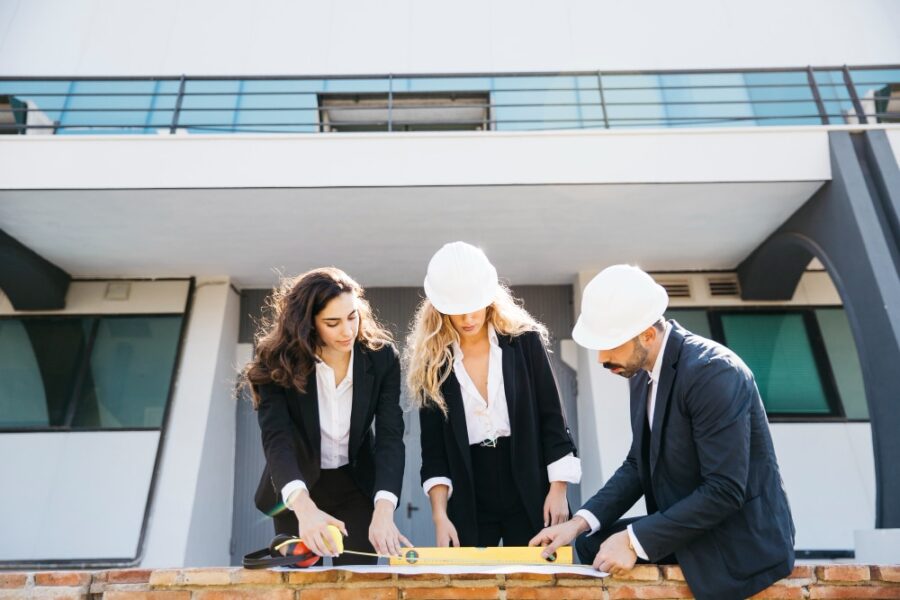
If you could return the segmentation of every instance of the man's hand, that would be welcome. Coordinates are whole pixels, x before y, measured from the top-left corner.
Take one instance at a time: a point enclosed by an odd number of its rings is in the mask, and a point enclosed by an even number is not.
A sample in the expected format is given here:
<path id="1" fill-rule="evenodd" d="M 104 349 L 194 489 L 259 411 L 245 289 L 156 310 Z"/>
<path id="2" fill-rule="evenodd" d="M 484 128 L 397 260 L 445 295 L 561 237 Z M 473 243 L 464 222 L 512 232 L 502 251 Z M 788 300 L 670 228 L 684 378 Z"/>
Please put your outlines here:
<path id="1" fill-rule="evenodd" d="M 586 521 L 580 516 L 575 516 L 570 520 L 544 529 L 529 541 L 529 546 L 546 546 L 542 552 L 542 556 L 546 558 L 550 557 L 558 548 L 569 544 L 579 535 L 583 532 L 589 531 L 590 527 Z"/>
<path id="2" fill-rule="evenodd" d="M 611 536 L 602 543 L 593 562 L 593 566 L 596 570 L 616 575 L 620 575 L 632 569 L 637 559 L 637 555 L 632 547 L 628 531 L 624 530 Z"/>

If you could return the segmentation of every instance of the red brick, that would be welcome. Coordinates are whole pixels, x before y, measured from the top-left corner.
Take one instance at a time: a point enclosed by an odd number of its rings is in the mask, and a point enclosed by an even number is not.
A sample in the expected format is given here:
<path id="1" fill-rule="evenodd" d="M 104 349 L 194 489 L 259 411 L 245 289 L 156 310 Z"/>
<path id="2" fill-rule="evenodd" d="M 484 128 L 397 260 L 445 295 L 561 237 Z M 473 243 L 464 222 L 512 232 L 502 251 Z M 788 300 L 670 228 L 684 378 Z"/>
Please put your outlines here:
<path id="1" fill-rule="evenodd" d="M 556 576 L 552 574 L 538 573 L 512 573 L 505 576 L 507 582 L 517 583 L 518 582 L 530 582 L 545 583 L 549 585 L 554 583 L 556 580 Z"/>
<path id="2" fill-rule="evenodd" d="M 54 571 L 50 572 L 41 572 L 35 573 L 35 586 L 86 586 L 90 584 L 91 580 L 91 573 L 82 571 Z"/>
<path id="3" fill-rule="evenodd" d="M 58 586 L 53 587 L 37 588 L 29 590 L 27 595 L 17 597 L 52 600 L 86 600 L 90 597 L 87 591 L 82 588 L 70 588 Z"/>
<path id="4" fill-rule="evenodd" d="M 684 575 L 680 567 L 671 565 L 666 565 L 662 567 L 662 576 L 667 580 L 678 581 L 685 581 Z"/>
<path id="5" fill-rule="evenodd" d="M 900 599 L 900 586 L 840 586 L 836 585 L 832 586 L 826 586 L 816 585 L 810 587 L 810 600 L 842 599 L 865 600 L 895 600 Z"/>
<path id="6" fill-rule="evenodd" d="M 392 587 L 390 588 L 371 588 L 337 589 L 333 588 L 327 589 L 303 589 L 299 590 L 299 600 L 398 600 L 400 591 Z"/>
<path id="7" fill-rule="evenodd" d="M 406 600 L 494 600 L 500 599 L 500 591 L 498 587 L 477 586 L 479 587 L 424 588 L 407 588 L 402 591 L 402 598 Z M 368 590 L 359 590 L 363 592 Z"/>
<path id="8" fill-rule="evenodd" d="M 256 589 L 252 590 L 209 590 L 195 591 L 193 594 L 193 600 L 294 600 L 295 592 L 290 589 Z"/>
<path id="9" fill-rule="evenodd" d="M 599 600 L 603 598 L 603 591 L 602 586 L 598 585 L 594 587 L 563 587 L 559 586 L 551 587 L 526 587 L 522 586 L 506 589 L 506 600 Z"/>
<path id="10" fill-rule="evenodd" d="M 342 571 L 340 581 L 343 583 L 350 583 L 355 584 L 359 583 L 388 581 L 394 579 L 394 574 L 383 572 L 364 572 Z"/>
<path id="11" fill-rule="evenodd" d="M 804 597 L 804 589 L 800 586 L 784 586 L 774 585 L 753 596 L 751 600 L 802 600 Z"/>
<path id="12" fill-rule="evenodd" d="M 821 566 L 816 569 L 816 573 L 818 578 L 823 581 L 845 581 L 849 582 L 858 581 L 866 581 L 870 580 L 870 572 L 868 566 L 848 564 L 835 564 L 833 565 Z"/>
<path id="13" fill-rule="evenodd" d="M 138 583 L 148 583 L 152 572 L 150 569 L 123 569 L 119 570 L 111 570 L 94 574 L 94 582 L 98 582 L 98 576 L 102 576 L 102 581 L 113 584 Z"/>
<path id="14" fill-rule="evenodd" d="M 103 600 L 190 600 L 190 592 L 186 591 L 108 591 L 103 594 Z"/>
<path id="15" fill-rule="evenodd" d="M 796 565 L 793 569 L 791 573 L 788 577 L 788 579 L 812 579 L 815 574 L 815 570 L 814 566 L 810 565 Z"/>
<path id="16" fill-rule="evenodd" d="M 602 586 L 604 580 L 603 578 L 588 576 L 567 574 L 563 575 L 562 574 L 557 576 L 556 585 L 559 587 L 570 587 L 593 586 Z"/>
<path id="17" fill-rule="evenodd" d="M 223 568 L 212 568 L 210 569 L 187 569 L 183 570 L 183 585 L 196 586 L 217 586 L 230 584 L 230 570 Z"/>
<path id="18" fill-rule="evenodd" d="M 180 577 L 180 570 L 176 569 L 159 569 L 152 572 L 149 579 L 149 583 L 151 587 L 167 587 L 177 585 Z"/>
<path id="19" fill-rule="evenodd" d="M 28 574 L 26 573 L 13 572 L 5 573 L 0 572 L 0 588 L 17 588 L 24 587 L 28 579 Z"/>
<path id="20" fill-rule="evenodd" d="M 449 584 L 449 577 L 446 575 L 438 573 L 432 573 L 424 572 L 426 573 L 406 574 L 398 574 L 398 578 L 399 582 L 414 581 L 431 582 Z"/>
<path id="21" fill-rule="evenodd" d="M 612 576 L 615 580 L 624 581 L 658 581 L 660 577 L 659 568 L 655 565 L 637 565 L 630 570 L 630 571 Z"/>
<path id="22" fill-rule="evenodd" d="M 460 573 L 452 575 L 451 585 L 456 582 L 463 581 L 468 582 L 464 585 L 487 585 L 502 584 L 504 580 L 504 575 L 494 575 L 482 573 Z"/>
<path id="23" fill-rule="evenodd" d="M 900 565 L 895 565 L 891 566 L 880 566 L 872 567 L 872 578 L 878 580 L 888 582 L 900 582 Z"/>
<path id="24" fill-rule="evenodd" d="M 231 581 L 235 584 L 250 584 L 277 585 L 283 583 L 284 576 L 282 571 L 276 571 L 265 569 L 250 570 L 246 569 L 236 569 L 231 574 Z"/>
<path id="25" fill-rule="evenodd" d="M 676 585 L 656 585 L 636 586 L 626 585 L 610 587 L 608 591 L 610 600 L 627 599 L 656 600 L 681 599 L 694 598 L 687 585 Z"/>
<path id="26" fill-rule="evenodd" d="M 340 571 L 332 569 L 332 570 L 317 571 L 299 570 L 291 571 L 287 573 L 287 583 L 294 585 L 304 585 L 316 583 L 336 583 L 339 581 Z"/>
<path id="27" fill-rule="evenodd" d="M 102 584 L 106 583 L 109 571 L 96 571 L 92 573 L 92 578 L 91 582 L 92 586 L 98 584 Z"/>

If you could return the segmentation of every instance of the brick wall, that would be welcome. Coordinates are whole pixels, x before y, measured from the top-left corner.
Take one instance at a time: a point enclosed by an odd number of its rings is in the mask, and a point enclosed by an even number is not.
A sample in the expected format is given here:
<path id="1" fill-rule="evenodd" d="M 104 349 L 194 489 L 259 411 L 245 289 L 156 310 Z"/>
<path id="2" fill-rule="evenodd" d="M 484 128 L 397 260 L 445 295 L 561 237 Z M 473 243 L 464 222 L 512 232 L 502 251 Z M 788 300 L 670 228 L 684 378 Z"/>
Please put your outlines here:
<path id="1" fill-rule="evenodd" d="M 0 598 L 34 598 L 40 600 L 399 600 L 454 599 L 534 600 L 627 599 L 686 599 L 691 597 L 679 567 L 637 566 L 628 576 L 602 580 L 583 576 L 527 574 L 490 576 L 484 575 L 400 575 L 385 573 L 360 574 L 344 571 L 308 572 L 247 571 L 239 568 L 42 572 L 0 572 Z M 755 597 L 761 599 L 873 599 L 900 600 L 900 566 L 871 566 L 837 564 L 824 566 L 801 565 L 795 568 L 791 576 Z"/>

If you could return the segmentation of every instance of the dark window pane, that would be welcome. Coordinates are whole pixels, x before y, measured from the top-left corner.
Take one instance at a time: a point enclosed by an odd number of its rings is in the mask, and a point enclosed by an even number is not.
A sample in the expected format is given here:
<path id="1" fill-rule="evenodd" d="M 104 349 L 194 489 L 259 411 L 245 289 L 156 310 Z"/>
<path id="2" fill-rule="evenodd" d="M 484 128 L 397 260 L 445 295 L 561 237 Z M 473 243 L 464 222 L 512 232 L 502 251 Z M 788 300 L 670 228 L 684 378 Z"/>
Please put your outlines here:
<path id="1" fill-rule="evenodd" d="M 129 427 L 161 427 L 176 355 L 182 318 L 178 316 L 165 317 L 108 317 L 100 320 L 92 350 L 89 367 L 82 383 L 82 394 L 73 424 L 74 427 L 124 428 Z"/>
<path id="2" fill-rule="evenodd" d="M 860 364 L 849 323 L 843 308 L 829 308 L 815 310 L 830 364 L 846 414 L 849 419 L 868 419 L 869 415 Z"/>
<path id="3" fill-rule="evenodd" d="M 665 315 L 665 319 L 673 319 L 683 327 L 691 332 L 706 338 L 712 339 L 712 335 L 710 329 L 706 310 L 677 309 L 669 309 Z"/>
<path id="4" fill-rule="evenodd" d="M 722 322 L 726 344 L 740 356 L 754 373 L 762 397 L 768 413 L 807 414 L 829 414 L 830 411 L 814 357 L 802 314 L 794 313 L 754 314 L 722 314 Z"/>
<path id="5" fill-rule="evenodd" d="M 173 372 L 182 320 L 181 315 L 160 317 L 44 317 L 17 319 L 0 319 L 0 428 L 89 427 L 111 428 L 134 427 L 160 427 Z M 85 356 L 90 344 L 91 357 Z"/>
<path id="6" fill-rule="evenodd" d="M 0 427 L 43 427 L 64 425 L 78 367 L 86 342 L 83 323 L 88 319 L 72 318 L 43 318 L 39 319 L 0 319 Z"/>

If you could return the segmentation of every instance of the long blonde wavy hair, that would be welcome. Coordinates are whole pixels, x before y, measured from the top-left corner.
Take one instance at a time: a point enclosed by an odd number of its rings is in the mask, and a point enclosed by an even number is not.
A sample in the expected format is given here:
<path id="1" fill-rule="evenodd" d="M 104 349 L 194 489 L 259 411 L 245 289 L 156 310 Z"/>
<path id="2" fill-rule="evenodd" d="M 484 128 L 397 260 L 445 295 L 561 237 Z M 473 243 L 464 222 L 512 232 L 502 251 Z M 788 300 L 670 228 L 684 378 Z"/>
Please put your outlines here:
<path id="1" fill-rule="evenodd" d="M 426 297 L 418 306 L 405 346 L 404 361 L 406 368 L 406 384 L 413 404 L 418 408 L 436 406 L 446 417 L 447 407 L 440 388 L 451 372 L 453 358 L 452 343 L 460 340 L 458 333 L 451 323 L 449 316 L 440 313 Z M 514 337 L 530 331 L 538 332 L 545 346 L 550 343 L 547 328 L 534 318 L 511 293 L 505 285 L 501 284 L 495 300 L 487 307 L 486 322 L 492 325 L 497 333 Z"/>

